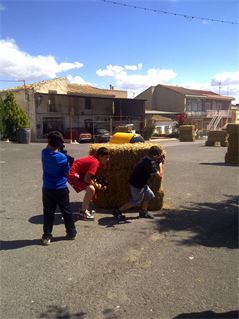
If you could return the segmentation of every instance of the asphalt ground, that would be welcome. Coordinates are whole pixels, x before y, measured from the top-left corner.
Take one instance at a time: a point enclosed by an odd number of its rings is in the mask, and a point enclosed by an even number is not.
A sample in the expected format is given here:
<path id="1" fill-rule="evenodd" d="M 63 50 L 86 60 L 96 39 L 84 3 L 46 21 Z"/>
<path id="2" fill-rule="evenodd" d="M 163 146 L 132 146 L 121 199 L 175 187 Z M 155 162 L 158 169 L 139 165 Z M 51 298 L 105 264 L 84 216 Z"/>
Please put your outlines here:
<path id="1" fill-rule="evenodd" d="M 116 224 L 108 211 L 97 211 L 95 222 L 76 221 L 78 235 L 75 241 L 64 240 L 65 231 L 60 214 L 56 214 L 54 233 L 55 240 L 49 247 L 40 246 L 40 239 L 42 232 L 41 171 L 40 153 L 45 144 L 32 143 L 28 145 L 2 142 L 0 163 L 1 175 L 1 288 L 1 319 L 33 319 L 37 318 L 56 319 L 131 319 L 216 318 L 236 318 L 238 306 L 238 213 L 239 167 L 224 164 L 226 148 L 218 147 L 204 147 L 204 141 L 190 142 L 167 141 L 160 141 L 167 153 L 167 161 L 165 165 L 164 188 L 165 194 L 164 209 L 154 213 L 155 220 L 139 220 L 136 213 L 127 213 L 127 223 Z M 89 144 L 72 144 L 67 146 L 68 152 L 76 158 L 88 154 Z M 72 207 L 74 212 L 78 211 L 83 194 L 77 194 L 70 188 Z"/>

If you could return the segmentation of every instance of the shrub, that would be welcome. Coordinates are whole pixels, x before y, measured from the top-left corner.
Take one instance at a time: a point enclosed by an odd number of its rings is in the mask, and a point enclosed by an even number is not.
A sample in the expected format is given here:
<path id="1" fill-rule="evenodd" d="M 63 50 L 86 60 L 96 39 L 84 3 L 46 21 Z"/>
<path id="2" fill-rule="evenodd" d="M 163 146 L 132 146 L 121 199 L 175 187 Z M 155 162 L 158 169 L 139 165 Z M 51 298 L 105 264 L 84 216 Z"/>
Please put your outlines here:
<path id="1" fill-rule="evenodd" d="M 0 135 L 1 139 L 6 138 L 7 138 L 11 140 L 16 140 L 17 136 L 17 132 L 19 128 L 25 127 L 29 127 L 29 121 L 26 114 L 20 107 L 17 103 L 13 93 L 11 92 L 7 92 L 6 96 L 4 99 L 0 98 L 0 119 L 1 117 L 0 126 Z"/>

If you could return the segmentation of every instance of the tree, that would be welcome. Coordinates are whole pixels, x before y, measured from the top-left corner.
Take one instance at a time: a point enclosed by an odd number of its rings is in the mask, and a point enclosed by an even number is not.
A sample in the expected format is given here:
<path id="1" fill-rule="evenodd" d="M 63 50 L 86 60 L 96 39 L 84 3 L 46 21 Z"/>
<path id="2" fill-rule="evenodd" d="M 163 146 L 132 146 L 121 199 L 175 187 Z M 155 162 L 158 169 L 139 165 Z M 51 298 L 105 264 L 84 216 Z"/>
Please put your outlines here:
<path id="1" fill-rule="evenodd" d="M 151 119 L 147 119 L 146 124 L 142 132 L 142 135 L 145 140 L 149 140 L 152 136 L 155 129 L 155 126 L 152 120 Z"/>
<path id="2" fill-rule="evenodd" d="M 17 136 L 17 132 L 19 128 L 25 127 L 29 127 L 29 121 L 26 114 L 20 107 L 17 103 L 14 94 L 11 92 L 7 92 L 6 96 L 3 100 L 1 97 L 0 104 L 0 115 L 1 119 L 0 124 L 0 132 L 1 138 L 7 138 L 11 140 L 16 140 Z"/>

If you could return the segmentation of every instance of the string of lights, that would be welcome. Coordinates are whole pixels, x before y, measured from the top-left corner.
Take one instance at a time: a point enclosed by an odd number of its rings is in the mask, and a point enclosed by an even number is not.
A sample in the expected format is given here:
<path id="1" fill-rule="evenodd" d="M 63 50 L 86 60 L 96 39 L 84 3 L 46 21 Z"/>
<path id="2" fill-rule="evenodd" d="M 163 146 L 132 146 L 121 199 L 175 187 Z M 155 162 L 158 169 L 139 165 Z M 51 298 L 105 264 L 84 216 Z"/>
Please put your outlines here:
<path id="1" fill-rule="evenodd" d="M 197 20 L 215 22 L 220 23 L 231 24 L 235 24 L 233 25 L 239 24 L 239 22 L 222 20 L 219 19 L 207 18 L 196 16 L 195 16 L 184 14 L 177 13 L 163 10 L 149 8 L 145 7 L 137 6 L 132 4 L 124 3 L 116 1 L 110 0 L 100 0 L 100 1 L 114 5 L 116 5 L 133 8 L 134 9 L 138 9 L 146 11 L 148 11 L 160 14 L 165 14 L 182 17 L 189 20 Z"/>

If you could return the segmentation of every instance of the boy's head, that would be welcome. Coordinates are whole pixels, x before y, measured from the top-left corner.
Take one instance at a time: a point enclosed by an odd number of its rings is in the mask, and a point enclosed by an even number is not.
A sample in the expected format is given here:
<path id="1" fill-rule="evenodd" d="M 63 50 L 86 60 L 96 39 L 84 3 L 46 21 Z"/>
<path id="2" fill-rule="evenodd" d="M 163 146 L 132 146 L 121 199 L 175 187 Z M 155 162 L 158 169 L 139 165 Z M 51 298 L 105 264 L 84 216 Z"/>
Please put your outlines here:
<path id="1" fill-rule="evenodd" d="M 47 137 L 48 139 L 48 145 L 54 149 L 58 149 L 63 147 L 64 142 L 63 135 L 59 132 L 57 131 L 53 131 L 49 133 Z"/>
<path id="2" fill-rule="evenodd" d="M 148 154 L 151 158 L 155 160 L 163 163 L 164 165 L 165 161 L 165 153 L 162 149 L 157 146 L 153 146 L 149 149 Z"/>
<path id="3" fill-rule="evenodd" d="M 160 156 L 162 152 L 162 150 L 157 146 L 153 146 L 149 149 L 148 154 L 148 155 L 152 157 L 156 156 Z"/>
<path id="4" fill-rule="evenodd" d="M 107 161 L 108 163 L 109 157 L 109 150 L 105 147 L 100 147 L 97 151 L 95 157 L 96 155 L 96 157 L 102 165 L 106 165 Z"/>

